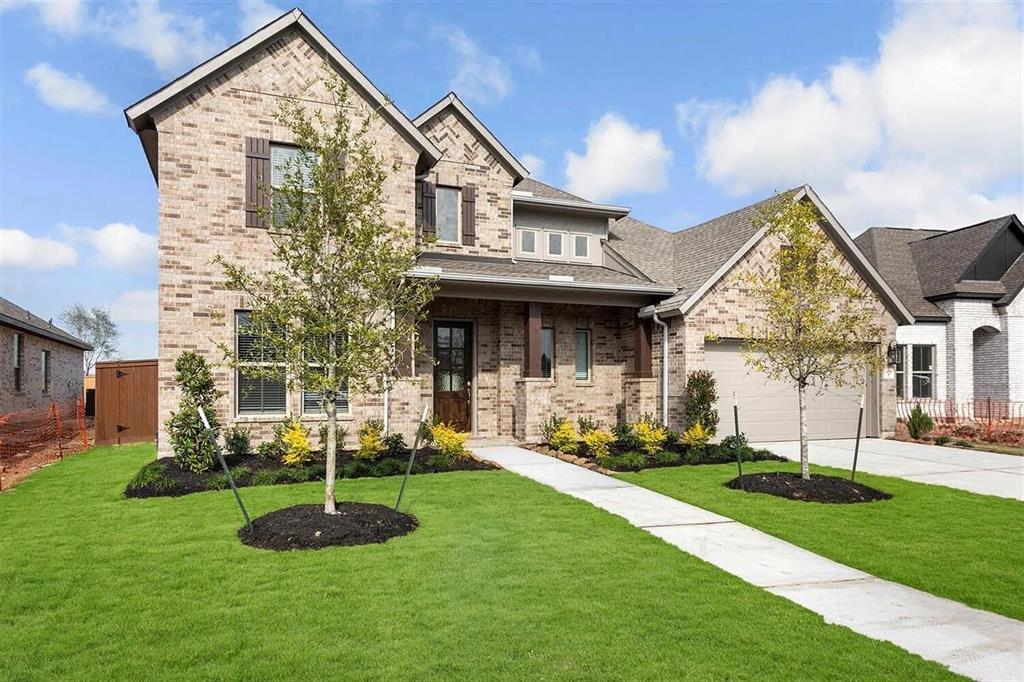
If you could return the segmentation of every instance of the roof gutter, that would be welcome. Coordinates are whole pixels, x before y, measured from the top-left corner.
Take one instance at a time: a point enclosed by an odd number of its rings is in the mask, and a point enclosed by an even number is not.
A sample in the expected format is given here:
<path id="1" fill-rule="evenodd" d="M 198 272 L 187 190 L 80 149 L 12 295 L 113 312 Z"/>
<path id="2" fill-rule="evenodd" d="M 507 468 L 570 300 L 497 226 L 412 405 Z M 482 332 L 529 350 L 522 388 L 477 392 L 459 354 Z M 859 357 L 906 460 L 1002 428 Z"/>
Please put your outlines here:
<path id="1" fill-rule="evenodd" d="M 656 310 L 653 314 L 653 321 L 661 327 L 662 345 L 661 384 L 661 407 L 662 417 L 661 422 L 666 427 L 668 426 L 669 410 L 669 342 L 668 336 L 669 324 L 660 319 Z"/>
<path id="2" fill-rule="evenodd" d="M 629 214 L 630 209 L 626 207 L 560 199 L 513 194 L 513 201 L 515 205 L 561 210 L 569 212 L 586 214 L 612 218 L 622 218 Z"/>
<path id="3" fill-rule="evenodd" d="M 581 282 L 561 280 L 526 278 L 508 277 L 489 275 L 438 272 L 439 268 L 422 267 L 411 270 L 409 274 L 414 277 L 435 278 L 441 281 L 527 286 L 583 290 L 610 291 L 656 295 L 670 294 L 675 290 L 661 286 L 647 286 L 627 284 L 591 282 Z"/>

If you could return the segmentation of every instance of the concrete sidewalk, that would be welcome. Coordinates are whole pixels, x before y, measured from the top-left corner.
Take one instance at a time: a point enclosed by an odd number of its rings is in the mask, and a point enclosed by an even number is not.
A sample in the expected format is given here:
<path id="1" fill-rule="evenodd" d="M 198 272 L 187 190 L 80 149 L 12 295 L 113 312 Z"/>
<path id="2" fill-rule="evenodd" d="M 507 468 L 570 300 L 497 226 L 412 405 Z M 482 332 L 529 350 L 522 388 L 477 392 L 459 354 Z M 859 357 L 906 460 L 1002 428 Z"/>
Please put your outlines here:
<path id="1" fill-rule="evenodd" d="M 982 494 L 1024 500 L 1024 457 L 979 451 L 872 438 L 862 440 L 858 460 L 858 471 L 901 478 L 912 481 L 945 486 Z M 854 439 L 810 441 L 809 446 L 809 457 L 811 463 L 847 469 L 852 467 Z M 756 443 L 755 447 L 764 448 L 789 459 L 799 461 L 799 441 Z"/>
<path id="2" fill-rule="evenodd" d="M 1024 623 L 880 579 L 812 553 L 730 519 L 617 479 L 515 446 L 472 448 L 476 455 L 514 472 L 627 519 L 630 523 L 699 558 L 768 591 L 795 602 L 823 616 L 827 622 L 843 625 L 868 637 L 888 641 L 925 658 L 943 664 L 955 672 L 980 680 L 1019 680 L 1024 678 Z"/>

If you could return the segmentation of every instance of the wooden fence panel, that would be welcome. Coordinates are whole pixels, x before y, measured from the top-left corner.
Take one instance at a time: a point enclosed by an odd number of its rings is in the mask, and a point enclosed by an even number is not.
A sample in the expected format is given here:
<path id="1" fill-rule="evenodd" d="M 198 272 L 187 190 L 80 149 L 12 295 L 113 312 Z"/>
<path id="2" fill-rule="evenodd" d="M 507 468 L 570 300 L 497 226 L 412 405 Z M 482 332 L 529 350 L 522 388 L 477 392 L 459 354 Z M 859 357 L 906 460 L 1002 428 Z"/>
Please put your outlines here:
<path id="1" fill-rule="evenodd" d="M 119 444 L 155 440 L 158 426 L 157 397 L 157 360 L 140 360 L 96 363 L 96 400 L 95 439 L 97 444 Z"/>

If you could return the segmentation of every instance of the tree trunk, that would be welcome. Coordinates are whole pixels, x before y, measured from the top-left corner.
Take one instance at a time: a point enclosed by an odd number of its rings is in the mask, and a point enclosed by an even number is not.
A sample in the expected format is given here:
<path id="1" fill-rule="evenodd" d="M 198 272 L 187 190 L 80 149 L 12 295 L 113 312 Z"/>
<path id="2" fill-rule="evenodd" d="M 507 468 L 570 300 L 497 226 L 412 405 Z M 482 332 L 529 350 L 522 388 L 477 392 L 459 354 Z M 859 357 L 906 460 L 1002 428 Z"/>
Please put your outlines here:
<path id="1" fill-rule="evenodd" d="M 337 439 L 336 426 L 336 406 L 333 397 L 325 403 L 326 421 L 325 468 L 325 495 L 324 510 L 325 514 L 336 514 L 335 488 Z"/>
<path id="2" fill-rule="evenodd" d="M 803 480 L 810 480 L 807 430 L 806 401 L 806 385 L 802 382 L 798 382 L 798 389 L 799 418 L 800 438 L 800 448 L 801 476 Z"/>

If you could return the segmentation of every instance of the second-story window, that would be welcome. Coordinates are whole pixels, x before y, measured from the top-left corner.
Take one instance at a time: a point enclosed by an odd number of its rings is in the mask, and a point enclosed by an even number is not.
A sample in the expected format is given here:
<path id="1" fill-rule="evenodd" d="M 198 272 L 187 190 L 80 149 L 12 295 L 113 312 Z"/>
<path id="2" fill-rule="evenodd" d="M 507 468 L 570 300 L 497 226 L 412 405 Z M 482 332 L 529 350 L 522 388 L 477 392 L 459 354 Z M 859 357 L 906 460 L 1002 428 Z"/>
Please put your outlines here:
<path id="1" fill-rule="evenodd" d="M 574 257 L 580 259 L 585 259 L 589 258 L 589 237 L 586 235 L 574 235 L 573 239 L 574 241 Z"/>
<path id="2" fill-rule="evenodd" d="M 456 188 L 439 186 L 436 190 L 436 235 L 439 242 L 460 243 L 460 190 Z"/>
<path id="3" fill-rule="evenodd" d="M 301 173 L 301 180 L 304 187 L 308 189 L 312 183 L 312 167 L 314 162 L 308 158 L 304 158 L 299 147 L 282 144 L 272 144 L 270 149 L 272 200 L 272 221 L 276 224 L 282 224 L 288 221 L 288 205 L 282 189 L 287 181 L 289 174 L 296 176 Z"/>

